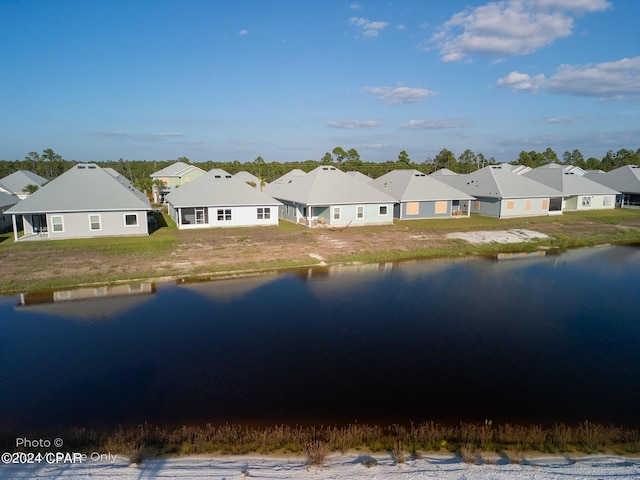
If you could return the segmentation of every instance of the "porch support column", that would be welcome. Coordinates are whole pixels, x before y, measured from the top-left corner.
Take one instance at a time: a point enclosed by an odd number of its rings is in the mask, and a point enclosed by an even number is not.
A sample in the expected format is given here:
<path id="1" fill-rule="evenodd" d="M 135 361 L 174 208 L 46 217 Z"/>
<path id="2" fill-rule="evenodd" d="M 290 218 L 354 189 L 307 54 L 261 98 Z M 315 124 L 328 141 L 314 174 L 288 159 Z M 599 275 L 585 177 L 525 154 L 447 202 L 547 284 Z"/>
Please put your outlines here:
<path id="1" fill-rule="evenodd" d="M 14 237 L 14 241 L 17 242 L 18 240 L 18 229 L 17 225 L 16 216 L 14 213 L 12 216 L 12 220 Z"/>
<path id="2" fill-rule="evenodd" d="M 307 210 L 308 214 L 307 219 L 307 224 L 308 228 L 311 228 L 312 225 L 311 224 L 313 213 L 313 207 L 308 205 L 307 206 Z"/>

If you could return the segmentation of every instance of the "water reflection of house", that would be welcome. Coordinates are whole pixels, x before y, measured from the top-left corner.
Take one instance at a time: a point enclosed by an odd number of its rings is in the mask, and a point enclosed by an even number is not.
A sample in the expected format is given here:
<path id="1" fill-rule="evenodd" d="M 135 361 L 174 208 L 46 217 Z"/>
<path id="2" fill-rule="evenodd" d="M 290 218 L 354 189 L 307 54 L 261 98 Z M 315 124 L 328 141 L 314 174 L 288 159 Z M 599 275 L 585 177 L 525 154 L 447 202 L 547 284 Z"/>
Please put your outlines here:
<path id="1" fill-rule="evenodd" d="M 78 319 L 91 320 L 98 320 L 111 318 L 146 302 L 156 291 L 155 283 L 149 282 L 136 282 L 128 284 L 73 289 L 53 291 L 34 292 L 20 295 L 20 301 L 16 308 L 21 310 Z"/>
<path id="2" fill-rule="evenodd" d="M 191 280 L 183 279 L 176 282 L 178 286 L 204 296 L 217 302 L 231 302 L 247 295 L 251 292 L 264 286 L 282 277 L 278 274 L 266 274 L 241 278 L 214 280 L 207 280 L 197 279 Z"/>

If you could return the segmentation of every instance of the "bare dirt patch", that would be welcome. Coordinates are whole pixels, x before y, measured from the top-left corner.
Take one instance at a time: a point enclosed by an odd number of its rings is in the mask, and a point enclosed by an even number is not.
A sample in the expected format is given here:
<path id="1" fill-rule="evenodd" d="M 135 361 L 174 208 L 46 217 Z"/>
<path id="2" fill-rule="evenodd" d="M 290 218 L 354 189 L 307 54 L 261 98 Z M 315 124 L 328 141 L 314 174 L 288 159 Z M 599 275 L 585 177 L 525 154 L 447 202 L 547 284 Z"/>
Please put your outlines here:
<path id="1" fill-rule="evenodd" d="M 476 244 L 489 243 L 498 243 L 502 244 L 509 243 L 518 243 L 541 239 L 549 239 L 548 235 L 535 231 L 522 229 L 514 230 L 479 231 L 471 232 L 456 232 L 447 234 L 447 238 L 464 240 L 470 243 Z"/>

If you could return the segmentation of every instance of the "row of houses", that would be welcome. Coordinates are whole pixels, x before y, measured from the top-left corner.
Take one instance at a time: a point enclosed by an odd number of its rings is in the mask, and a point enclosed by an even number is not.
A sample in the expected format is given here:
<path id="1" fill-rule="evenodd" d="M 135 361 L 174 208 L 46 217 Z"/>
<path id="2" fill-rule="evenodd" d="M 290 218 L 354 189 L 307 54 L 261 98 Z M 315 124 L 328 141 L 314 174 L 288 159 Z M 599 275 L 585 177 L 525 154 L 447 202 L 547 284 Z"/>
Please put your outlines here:
<path id="1" fill-rule="evenodd" d="M 189 165 L 178 163 L 151 176 L 163 180 L 167 188 L 160 192 L 171 217 L 179 229 L 268 225 L 276 225 L 283 219 L 310 227 L 342 228 L 347 226 L 391 224 L 394 219 L 463 218 L 478 214 L 502 218 L 561 214 L 565 211 L 591 210 L 640 205 L 640 167 L 632 165 L 609 172 L 578 172 L 573 168 L 552 164 L 534 170 L 505 164 L 489 166 L 469 174 L 459 174 L 443 169 L 428 175 L 416 170 L 394 170 L 374 180 L 356 172 L 344 172 L 331 165 L 320 166 L 308 173 L 296 169 L 267 185 L 261 185 L 260 180 L 245 172 L 233 175 L 221 169 L 197 172 Z M 145 235 L 149 233 L 148 220 L 152 208 L 147 196 L 134 188 L 130 181 L 114 170 L 91 164 L 78 164 L 29 196 L 6 208 L 7 200 L 0 195 L 0 208 L 3 218 L 10 216 L 15 239 L 44 238 L 56 239 L 116 235 Z"/>

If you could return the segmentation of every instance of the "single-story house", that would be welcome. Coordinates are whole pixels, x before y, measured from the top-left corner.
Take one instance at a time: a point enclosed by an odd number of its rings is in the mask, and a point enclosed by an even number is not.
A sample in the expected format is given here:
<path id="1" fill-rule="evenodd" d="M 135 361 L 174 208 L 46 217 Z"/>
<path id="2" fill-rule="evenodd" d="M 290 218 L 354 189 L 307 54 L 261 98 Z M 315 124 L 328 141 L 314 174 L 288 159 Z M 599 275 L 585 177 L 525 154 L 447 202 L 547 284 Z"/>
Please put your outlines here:
<path id="1" fill-rule="evenodd" d="M 33 238 L 63 239 L 74 238 L 115 236 L 148 235 L 148 224 L 147 215 L 152 209 L 145 195 L 131 186 L 125 186 L 112 175 L 95 164 L 88 163 L 76 165 L 29 196 L 5 212 L 13 216 L 14 238 L 18 240 Z M 23 220 L 24 234 L 19 238 L 18 226 L 18 216 Z"/>
<path id="2" fill-rule="evenodd" d="M 188 183 L 205 174 L 206 171 L 194 165 L 190 165 L 183 162 L 176 162 L 150 175 L 153 181 L 159 180 L 165 184 L 159 191 L 154 187 L 154 197 L 159 203 L 164 203 L 164 197 L 176 188 Z"/>
<path id="3" fill-rule="evenodd" d="M 332 166 L 320 166 L 303 176 L 295 177 L 287 183 L 270 183 L 264 191 L 281 202 L 279 216 L 284 219 L 312 227 L 328 226 L 339 227 L 393 223 L 393 205 L 395 201 L 392 197 L 363 182 L 352 177 Z"/>
<path id="4" fill-rule="evenodd" d="M 555 163 L 551 163 L 526 172 L 524 176 L 560 191 L 563 192 L 562 211 L 573 211 L 607 209 L 615 209 L 615 199 L 619 192 L 582 176 Z"/>
<path id="5" fill-rule="evenodd" d="M 26 198 L 30 193 L 27 187 L 33 185 L 40 187 L 47 183 L 47 179 L 27 170 L 19 170 L 0 179 L 0 191 L 17 197 L 20 199 Z"/>
<path id="6" fill-rule="evenodd" d="M 616 206 L 623 207 L 640 208 L 640 166 L 636 165 L 628 165 L 606 172 L 588 172 L 585 177 L 620 192 L 616 199 Z"/>
<path id="7" fill-rule="evenodd" d="M 255 226 L 278 225 L 278 207 L 281 203 L 268 195 L 229 174 L 218 169 L 214 169 L 188 184 L 176 189 L 165 197 L 168 205 L 168 213 L 175 222 L 179 229 L 186 229 L 220 227 Z"/>
<path id="8" fill-rule="evenodd" d="M 471 213 L 503 218 L 557 214 L 561 214 L 562 200 L 563 194 L 559 191 L 528 178 L 512 172 L 511 165 L 491 165 L 468 174 L 448 175 L 437 176 L 439 180 L 476 198 L 471 204 Z"/>
<path id="9" fill-rule="evenodd" d="M 21 200 L 17 197 L 4 192 L 0 192 L 0 233 L 11 229 L 12 225 L 11 215 L 4 212 L 17 203 Z"/>
<path id="10" fill-rule="evenodd" d="M 470 203 L 475 199 L 470 195 L 415 169 L 404 169 L 391 171 L 369 182 L 371 186 L 383 192 L 388 194 L 396 200 L 394 207 L 394 217 L 402 220 L 432 218 L 468 217 L 470 213 Z"/>

